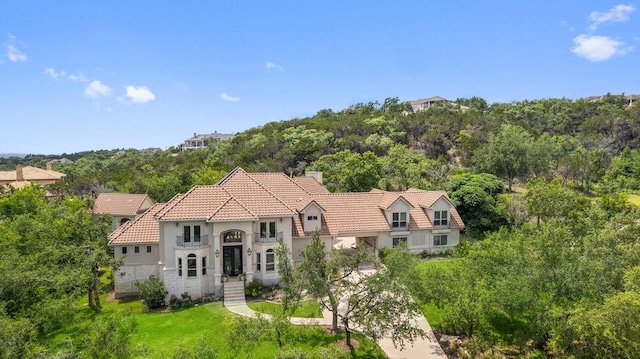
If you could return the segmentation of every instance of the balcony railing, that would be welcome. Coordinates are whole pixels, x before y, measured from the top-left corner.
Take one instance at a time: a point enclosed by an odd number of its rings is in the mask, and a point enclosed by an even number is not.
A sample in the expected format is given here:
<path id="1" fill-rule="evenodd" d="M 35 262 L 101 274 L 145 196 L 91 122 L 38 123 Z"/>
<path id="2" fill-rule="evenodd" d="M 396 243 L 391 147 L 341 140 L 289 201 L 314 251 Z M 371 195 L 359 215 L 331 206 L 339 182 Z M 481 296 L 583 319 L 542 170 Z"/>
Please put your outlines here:
<path id="1" fill-rule="evenodd" d="M 208 235 L 202 235 L 200 236 L 193 236 L 189 237 L 177 236 L 176 242 L 176 246 L 183 247 L 197 247 L 201 246 L 208 245 Z"/>
<path id="2" fill-rule="evenodd" d="M 283 232 L 271 233 L 266 232 L 268 233 L 254 233 L 253 236 L 254 238 L 253 242 L 269 243 L 273 243 L 277 242 L 277 239 L 282 237 Z"/>

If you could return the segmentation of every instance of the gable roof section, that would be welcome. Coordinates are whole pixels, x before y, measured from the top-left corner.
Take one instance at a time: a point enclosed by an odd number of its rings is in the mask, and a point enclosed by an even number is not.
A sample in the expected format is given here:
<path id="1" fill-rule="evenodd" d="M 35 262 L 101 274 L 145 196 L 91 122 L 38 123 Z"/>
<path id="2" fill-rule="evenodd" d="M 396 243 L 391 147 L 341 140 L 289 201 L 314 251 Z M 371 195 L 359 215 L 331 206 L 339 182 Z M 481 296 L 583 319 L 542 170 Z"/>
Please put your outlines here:
<path id="1" fill-rule="evenodd" d="M 303 177 L 295 177 L 293 180 L 301 187 L 305 189 L 308 193 L 317 194 L 326 194 L 330 193 L 329 190 L 320 183 L 313 177 L 309 176 L 305 176 Z"/>
<path id="2" fill-rule="evenodd" d="M 433 225 L 425 212 L 430 209 L 438 200 L 443 199 L 450 204 L 450 228 L 464 228 L 464 223 L 461 218 L 454 205 L 449 198 L 445 191 L 427 191 L 412 188 L 400 193 L 415 207 L 410 212 L 410 222 L 409 226 L 411 229 L 418 228 L 433 228 Z"/>
<path id="3" fill-rule="evenodd" d="M 275 195 L 267 188 L 242 169 L 238 167 L 227 176 L 220 181 L 218 186 L 222 187 L 232 197 L 242 204 L 244 207 L 257 216 L 262 217 L 293 216 L 297 215 L 296 211 Z"/>
<path id="4" fill-rule="evenodd" d="M 51 170 L 42 169 L 35 167 L 29 166 L 25 166 L 22 168 L 23 174 L 23 181 L 50 180 L 59 180 L 67 176 L 66 174 L 59 172 Z M 0 171 L 0 181 L 16 181 L 17 177 L 16 170 L 10 171 Z"/>
<path id="5" fill-rule="evenodd" d="M 152 206 L 152 207 L 139 217 L 132 221 L 127 222 L 109 235 L 108 240 L 109 240 L 108 245 L 121 245 L 138 243 L 145 244 L 159 243 L 159 224 L 154 218 L 155 215 L 164 208 L 165 204 L 159 203 Z"/>
<path id="6" fill-rule="evenodd" d="M 252 220 L 256 220 L 259 218 L 235 199 L 230 197 L 228 200 L 217 209 L 214 212 L 207 220 L 210 221 L 229 221 Z"/>
<path id="7" fill-rule="evenodd" d="M 157 214 L 156 219 L 160 221 L 183 220 L 205 220 L 212 216 L 216 211 L 228 201 L 232 197 L 222 188 L 215 185 L 206 185 L 204 186 L 196 186 L 183 195 L 177 196 L 168 202 L 164 209 Z"/>
<path id="8" fill-rule="evenodd" d="M 100 193 L 95 201 L 94 208 L 94 212 L 98 214 L 107 214 L 129 216 L 135 216 L 140 212 L 145 200 L 150 199 L 146 194 L 135 194 L 113 193 Z"/>

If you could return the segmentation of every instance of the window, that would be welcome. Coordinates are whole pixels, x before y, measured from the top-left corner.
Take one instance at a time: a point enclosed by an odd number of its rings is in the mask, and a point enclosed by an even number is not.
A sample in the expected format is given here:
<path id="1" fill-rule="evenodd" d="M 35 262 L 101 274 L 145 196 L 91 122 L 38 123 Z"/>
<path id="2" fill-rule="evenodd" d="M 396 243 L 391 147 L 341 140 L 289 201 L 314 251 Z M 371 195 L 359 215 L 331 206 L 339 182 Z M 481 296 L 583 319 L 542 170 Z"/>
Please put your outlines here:
<path id="1" fill-rule="evenodd" d="M 434 235 L 434 246 L 443 246 L 447 245 L 447 235 Z"/>
<path id="2" fill-rule="evenodd" d="M 395 247 L 399 245 L 401 243 L 407 243 L 407 237 L 395 237 L 393 238 L 392 239 L 393 243 L 393 247 Z"/>
<path id="3" fill-rule="evenodd" d="M 134 246 L 134 252 L 135 254 L 139 254 L 140 252 L 140 247 L 138 246 Z"/>
<path id="4" fill-rule="evenodd" d="M 126 218 L 122 218 L 119 223 L 120 227 L 121 226 L 130 221 L 130 219 Z"/>
<path id="5" fill-rule="evenodd" d="M 275 263 L 274 250 L 272 249 L 268 249 L 266 252 L 266 270 L 269 271 L 274 271 L 275 269 Z"/>
<path id="6" fill-rule="evenodd" d="M 196 254 L 189 254 L 187 257 L 187 261 L 188 277 L 193 277 L 197 276 Z"/>
<path id="7" fill-rule="evenodd" d="M 314 221 L 318 219 L 318 217 L 316 216 L 307 216 L 307 220 L 310 221 Z"/>
<path id="8" fill-rule="evenodd" d="M 177 263 L 178 269 L 178 276 L 182 276 L 182 258 L 178 258 L 178 265 Z"/>
<path id="9" fill-rule="evenodd" d="M 152 246 L 148 245 L 146 247 L 146 253 L 152 253 Z"/>
<path id="10" fill-rule="evenodd" d="M 187 225 L 183 227 L 183 234 L 184 242 L 200 242 L 201 238 L 201 226 L 199 225 L 189 226 Z"/>
<path id="11" fill-rule="evenodd" d="M 394 212 L 392 215 L 392 226 L 393 228 L 397 228 L 406 227 L 407 225 L 407 213 L 405 212 Z"/>
<path id="12" fill-rule="evenodd" d="M 207 265 L 206 261 L 206 257 L 202 257 L 202 275 L 206 275 L 206 265 Z"/>
<path id="13" fill-rule="evenodd" d="M 261 270 L 261 255 L 260 253 L 256 253 L 256 270 L 259 271 Z"/>
<path id="14" fill-rule="evenodd" d="M 447 226 L 448 224 L 448 212 L 446 211 L 435 211 L 434 214 L 434 225 L 437 226 Z"/>
<path id="15" fill-rule="evenodd" d="M 276 222 L 274 221 L 272 222 L 261 222 L 260 225 L 260 237 L 263 238 L 275 238 L 276 236 Z"/>
<path id="16" fill-rule="evenodd" d="M 127 247 L 125 246 L 126 247 L 122 247 L 122 252 L 121 250 L 122 255 L 126 255 L 127 253 Z"/>
<path id="17" fill-rule="evenodd" d="M 242 242 L 242 232 L 238 231 L 230 231 L 223 234 L 223 242 L 226 243 L 233 243 Z"/>

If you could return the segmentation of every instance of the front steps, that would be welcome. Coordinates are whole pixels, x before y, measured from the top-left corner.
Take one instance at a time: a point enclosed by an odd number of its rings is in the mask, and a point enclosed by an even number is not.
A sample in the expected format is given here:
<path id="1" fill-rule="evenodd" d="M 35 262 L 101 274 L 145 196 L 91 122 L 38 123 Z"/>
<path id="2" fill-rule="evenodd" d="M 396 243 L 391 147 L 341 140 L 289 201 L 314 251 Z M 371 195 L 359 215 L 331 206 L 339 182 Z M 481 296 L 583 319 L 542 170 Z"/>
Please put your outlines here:
<path id="1" fill-rule="evenodd" d="M 242 280 L 229 280 L 231 281 L 224 282 L 223 286 L 224 306 L 229 307 L 227 306 L 242 305 L 246 305 L 244 281 Z"/>

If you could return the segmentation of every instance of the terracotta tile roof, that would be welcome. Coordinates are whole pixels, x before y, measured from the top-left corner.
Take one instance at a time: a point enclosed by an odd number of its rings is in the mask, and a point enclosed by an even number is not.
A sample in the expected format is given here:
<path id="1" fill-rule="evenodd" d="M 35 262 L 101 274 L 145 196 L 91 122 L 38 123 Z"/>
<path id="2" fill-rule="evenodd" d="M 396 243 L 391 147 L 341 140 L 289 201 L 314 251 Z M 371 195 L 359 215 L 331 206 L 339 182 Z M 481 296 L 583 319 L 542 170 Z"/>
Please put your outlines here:
<path id="1" fill-rule="evenodd" d="M 434 228 L 433 225 L 426 214 L 426 210 L 432 206 L 437 201 L 442 198 L 449 202 L 451 206 L 450 213 L 450 228 L 464 228 L 464 224 L 459 214 L 445 191 L 427 191 L 411 188 L 406 191 L 399 193 L 415 207 L 410 212 L 411 219 L 410 228 Z"/>
<path id="2" fill-rule="evenodd" d="M 257 216 L 262 217 L 293 216 L 297 214 L 295 210 L 278 197 L 265 186 L 259 182 L 241 168 L 237 168 L 217 184 L 222 187 L 234 198 L 239 202 L 243 204 L 246 208 Z"/>
<path id="3" fill-rule="evenodd" d="M 100 193 L 95 201 L 94 208 L 94 212 L 98 214 L 107 214 L 127 216 L 135 216 L 145 209 L 143 206 L 145 201 L 147 200 L 152 203 L 151 199 L 145 194 L 106 193 Z"/>
<path id="4" fill-rule="evenodd" d="M 283 173 L 248 173 L 248 175 L 259 183 L 263 187 L 269 190 L 274 195 L 286 203 L 289 207 L 296 208 L 297 204 L 302 200 L 309 200 L 309 192 L 295 180 L 287 176 Z"/>
<path id="5" fill-rule="evenodd" d="M 328 189 L 321 184 L 314 178 L 309 176 L 303 177 L 295 177 L 294 180 L 297 184 L 303 188 L 309 193 L 321 194 L 325 193 L 330 193 Z"/>
<path id="6" fill-rule="evenodd" d="M 66 174 L 59 172 L 51 170 L 42 169 L 35 167 L 29 166 L 25 166 L 22 168 L 23 174 L 23 179 L 26 181 L 49 180 L 59 180 L 67 176 Z M 0 171 L 0 181 L 17 181 L 16 170 L 10 171 Z"/>
<path id="7" fill-rule="evenodd" d="M 235 199 L 230 197 L 227 201 L 214 212 L 207 220 L 214 221 L 228 221 L 251 220 L 256 220 L 259 218 Z"/>
<path id="8" fill-rule="evenodd" d="M 139 217 L 132 221 L 127 222 L 109 235 L 109 245 L 120 245 L 134 243 L 159 243 L 159 223 L 153 218 L 157 213 L 164 208 L 165 204 L 159 203 L 152 206 L 152 207 Z"/>
<path id="9" fill-rule="evenodd" d="M 333 236 L 342 233 L 374 231 L 390 231 L 390 226 L 383 212 L 378 205 L 383 193 L 365 192 L 359 193 L 338 193 L 313 195 L 313 197 L 319 205 L 327 211 L 321 216 L 325 222 L 322 229 Z"/>
<path id="10" fill-rule="evenodd" d="M 157 219 L 162 221 L 167 220 L 184 220 L 195 219 L 206 220 L 211 216 L 232 197 L 224 189 L 216 185 L 208 185 L 206 186 L 196 186 L 183 195 L 178 195 L 168 202 L 164 209 L 156 215 Z"/>

